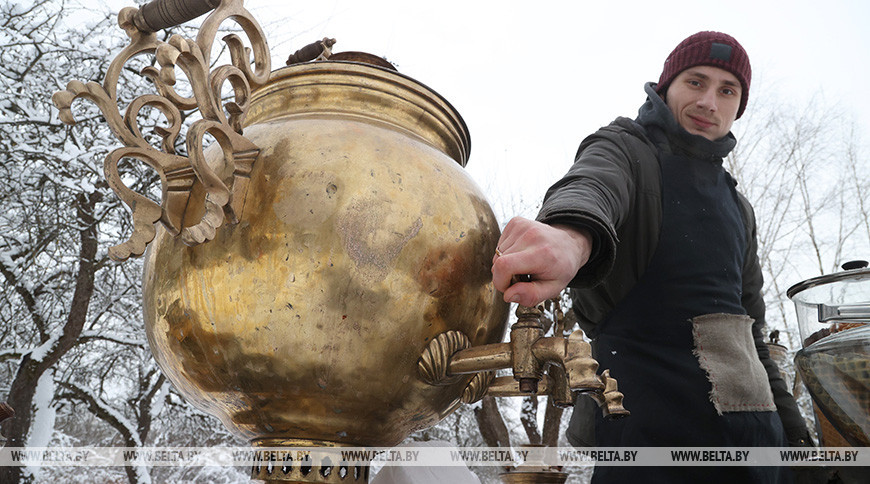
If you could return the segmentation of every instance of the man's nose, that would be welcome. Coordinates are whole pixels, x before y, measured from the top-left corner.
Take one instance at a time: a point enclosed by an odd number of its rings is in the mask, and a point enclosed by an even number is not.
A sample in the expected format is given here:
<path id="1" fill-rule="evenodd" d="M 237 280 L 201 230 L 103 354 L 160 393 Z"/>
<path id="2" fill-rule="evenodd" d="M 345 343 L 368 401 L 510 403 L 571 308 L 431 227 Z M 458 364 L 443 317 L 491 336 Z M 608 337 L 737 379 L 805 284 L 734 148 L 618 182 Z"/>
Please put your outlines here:
<path id="1" fill-rule="evenodd" d="M 716 91 L 713 89 L 707 89 L 701 94 L 696 103 L 700 107 L 709 111 L 714 112 L 717 110 L 717 104 Z"/>

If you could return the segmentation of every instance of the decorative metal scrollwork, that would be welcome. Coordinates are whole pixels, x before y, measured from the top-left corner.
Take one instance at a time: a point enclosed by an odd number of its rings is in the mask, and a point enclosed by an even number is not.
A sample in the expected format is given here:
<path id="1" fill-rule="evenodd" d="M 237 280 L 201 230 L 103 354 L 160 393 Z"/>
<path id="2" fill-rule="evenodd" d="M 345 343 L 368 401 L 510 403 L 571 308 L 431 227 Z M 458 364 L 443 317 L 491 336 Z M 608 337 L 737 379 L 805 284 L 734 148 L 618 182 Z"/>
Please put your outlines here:
<path id="1" fill-rule="evenodd" d="M 271 60 L 263 31 L 243 5 L 243 0 L 224 0 L 203 22 L 195 41 L 175 34 L 166 42 L 158 41 L 155 33 L 139 29 L 134 21 L 138 10 L 130 7 L 121 10 L 117 20 L 130 39 L 130 44 L 118 54 L 109 67 L 103 83 L 71 81 L 66 90 L 55 93 L 52 99 L 60 111 L 60 119 L 68 124 L 76 123 L 70 107 L 76 98 L 87 98 L 97 105 L 115 135 L 125 146 L 112 151 L 105 160 L 104 171 L 111 188 L 132 211 L 133 232 L 127 241 L 110 249 L 108 254 L 117 261 L 141 255 L 156 235 L 155 225 L 159 220 L 171 234 L 179 236 L 186 245 L 194 246 L 212 239 L 217 228 L 226 222 L 235 223 L 244 206 L 250 172 L 260 149 L 242 135 L 242 125 L 249 103 L 251 91 L 267 82 L 271 72 Z M 117 87 L 121 71 L 130 59 L 141 54 L 153 54 L 159 67 L 145 67 L 141 73 L 152 80 L 158 93 L 139 96 L 130 103 L 122 116 L 118 106 Z M 131 189 L 123 182 L 118 165 L 125 158 L 140 160 L 158 172 L 160 178 L 162 195 L 160 205 Z M 251 49 L 246 49 L 241 39 L 234 34 L 223 37 L 232 62 L 210 70 L 212 45 L 221 23 L 231 18 L 242 28 L 251 43 Z M 142 134 L 137 118 L 145 107 L 157 109 L 167 120 L 169 127 L 156 127 L 153 131 L 161 137 L 159 149 L 151 145 Z M 232 168 L 230 173 L 220 172 L 206 162 L 203 143 L 206 134 L 212 135 L 221 148 L 226 166 Z M 191 205 L 191 190 L 197 182 L 203 187 L 205 209 L 200 219 L 185 227 L 185 213 Z M 182 112 L 199 108 L 201 118 L 190 125 L 185 140 L 187 156 L 177 154 L 174 147 L 182 125 Z M 194 95 L 187 98 L 176 91 L 176 67 L 185 73 Z M 228 81 L 233 93 L 231 100 L 222 100 L 221 91 Z"/>
<path id="2" fill-rule="evenodd" d="M 456 352 L 470 347 L 470 339 L 460 331 L 451 330 L 440 334 L 430 342 L 418 361 L 418 373 L 423 381 L 432 385 L 448 385 L 454 383 L 460 379 L 463 375 L 450 375 L 448 371 L 450 359 Z"/>
<path id="3" fill-rule="evenodd" d="M 472 404 L 480 400 L 486 395 L 490 385 L 492 384 L 496 377 L 495 371 L 485 371 L 483 372 L 475 373 L 474 376 L 463 391 L 461 398 L 461 402 L 467 404 Z"/>

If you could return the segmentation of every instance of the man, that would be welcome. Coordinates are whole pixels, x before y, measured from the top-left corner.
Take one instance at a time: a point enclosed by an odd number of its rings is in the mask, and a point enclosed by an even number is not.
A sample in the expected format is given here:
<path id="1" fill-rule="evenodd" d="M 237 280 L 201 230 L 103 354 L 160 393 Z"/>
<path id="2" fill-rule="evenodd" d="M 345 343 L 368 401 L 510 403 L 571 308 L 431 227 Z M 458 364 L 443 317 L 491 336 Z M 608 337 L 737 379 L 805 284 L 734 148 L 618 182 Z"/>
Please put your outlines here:
<path id="1" fill-rule="evenodd" d="M 730 129 L 746 108 L 751 78 L 750 62 L 744 48 L 731 36 L 716 32 L 700 32 L 682 41 L 668 57 L 658 82 L 645 85 L 648 97 L 635 120 L 619 118 L 583 141 L 571 170 L 548 190 L 537 221 L 515 218 L 506 225 L 493 261 L 493 283 L 506 300 L 531 307 L 571 286 L 575 310 L 585 331 L 592 337 L 596 360 L 617 379 L 631 417 L 607 422 L 598 414 L 594 425 L 595 445 L 606 447 L 685 446 L 732 447 L 803 445 L 809 440 L 805 424 L 762 340 L 765 307 L 761 296 L 762 276 L 757 256 L 754 213 L 721 163 L 737 142 Z M 658 467 L 596 466 L 593 482 L 781 482 L 791 478 L 786 469 L 771 467 Z M 568 436 L 582 434 L 584 421 L 579 400 Z M 532 282 L 511 283 L 512 276 L 529 273 Z"/>

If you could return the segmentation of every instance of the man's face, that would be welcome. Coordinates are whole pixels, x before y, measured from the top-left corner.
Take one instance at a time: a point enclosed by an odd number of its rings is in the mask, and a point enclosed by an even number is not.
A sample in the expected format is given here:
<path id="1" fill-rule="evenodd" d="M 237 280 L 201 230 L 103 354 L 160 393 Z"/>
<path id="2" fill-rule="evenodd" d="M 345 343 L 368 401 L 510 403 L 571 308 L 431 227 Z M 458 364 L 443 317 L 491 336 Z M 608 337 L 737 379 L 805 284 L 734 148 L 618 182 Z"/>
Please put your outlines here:
<path id="1" fill-rule="evenodd" d="M 734 121 L 740 104 L 742 92 L 740 83 L 734 75 L 724 69 L 708 66 L 695 66 L 682 71 L 670 84 L 666 93 L 666 102 L 678 123 L 690 133 L 700 135 L 711 140 L 719 139 L 729 132 Z"/>

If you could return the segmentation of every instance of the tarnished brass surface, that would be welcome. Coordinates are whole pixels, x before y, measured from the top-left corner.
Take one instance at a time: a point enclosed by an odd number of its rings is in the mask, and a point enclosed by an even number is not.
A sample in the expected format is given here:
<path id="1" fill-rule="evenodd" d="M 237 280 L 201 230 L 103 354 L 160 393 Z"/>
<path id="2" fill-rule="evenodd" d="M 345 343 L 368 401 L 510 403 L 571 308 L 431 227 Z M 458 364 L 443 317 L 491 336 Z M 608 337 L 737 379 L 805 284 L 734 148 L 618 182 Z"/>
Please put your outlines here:
<path id="1" fill-rule="evenodd" d="M 517 472 L 511 472 L 500 474 L 499 477 L 504 484 L 564 484 L 567 480 L 568 474 L 560 472 L 548 471 L 527 472 L 519 471 Z"/>
<path id="2" fill-rule="evenodd" d="M 461 399 L 462 403 L 471 404 L 480 400 L 487 394 L 489 386 L 490 386 L 496 377 L 495 372 L 489 371 L 485 371 L 476 373 L 463 392 Z"/>
<path id="3" fill-rule="evenodd" d="M 511 327 L 510 336 L 511 358 L 513 375 L 519 382 L 519 389 L 525 393 L 537 393 L 537 383 L 541 380 L 544 369 L 544 363 L 533 354 L 532 347 L 539 339 L 543 338 L 543 326 L 540 320 L 540 312 L 533 308 L 519 306 L 516 312 L 518 319 Z"/>
<path id="4" fill-rule="evenodd" d="M 599 377 L 605 386 L 603 392 L 599 393 L 588 393 L 599 405 L 605 418 L 622 418 L 630 415 L 630 412 L 624 408 L 623 403 L 624 395 L 618 391 L 618 384 L 616 380 L 610 376 L 609 370 L 604 370 Z"/>
<path id="5" fill-rule="evenodd" d="M 448 359 L 449 363 L 449 374 L 459 374 L 476 373 L 481 371 L 503 369 L 511 367 L 511 350 L 510 343 L 497 343 L 492 345 L 472 347 L 465 349 L 454 354 Z"/>
<path id="6" fill-rule="evenodd" d="M 328 460 L 326 461 L 277 461 L 254 466 L 251 470 L 251 479 L 256 482 L 260 482 L 268 484 L 303 484 L 307 483 L 330 484 L 364 484 L 368 482 L 370 472 L 368 466 L 356 465 L 352 466 Z"/>
<path id="7" fill-rule="evenodd" d="M 545 447 L 540 445 L 524 445 L 520 447 L 525 449 L 527 453 L 527 459 L 518 465 L 509 467 L 506 472 L 499 475 L 501 482 L 505 484 L 563 484 L 567 481 L 568 474 L 561 472 L 563 467 L 546 465 L 542 453 Z"/>
<path id="8" fill-rule="evenodd" d="M 367 465 L 348 464 L 342 461 L 340 450 L 342 446 L 331 442 L 291 439 L 263 439 L 252 442 L 256 449 L 274 450 L 287 448 L 288 452 L 276 452 L 260 457 L 264 460 L 251 467 L 251 477 L 254 481 L 269 484 L 304 484 L 308 483 L 327 484 L 364 484 L 368 482 L 371 468 Z M 314 448 L 323 449 L 323 452 L 295 452 L 289 449 L 301 449 L 309 449 Z"/>
<path id="9" fill-rule="evenodd" d="M 457 352 L 469 347 L 471 341 L 460 331 L 448 331 L 440 334 L 428 344 L 418 362 L 418 371 L 421 379 L 428 384 L 437 385 L 445 385 L 454 383 L 462 377 L 458 374 L 452 376 L 448 370 L 451 357 Z"/>
<path id="10" fill-rule="evenodd" d="M 212 241 L 192 248 L 161 230 L 146 255 L 144 290 L 148 338 L 158 363 L 182 394 L 198 407 L 221 418 L 230 429 L 246 439 L 293 438 L 361 445 L 394 446 L 412 431 L 433 425 L 454 407 L 472 376 L 464 375 L 451 385 L 433 386 L 422 382 L 417 371 L 418 359 L 433 338 L 451 329 L 465 334 L 473 346 L 498 342 L 502 338 L 508 309 L 491 283 L 490 263 L 498 237 L 498 225 L 481 192 L 462 170 L 470 147 L 466 127 L 449 103 L 415 81 L 385 69 L 348 62 L 320 62 L 286 67 L 273 73 L 270 82 L 253 93 L 244 135 L 262 150 L 253 166 L 247 198 L 236 225 L 221 225 Z M 185 224 L 201 218 L 202 206 L 187 209 Z M 218 164 L 226 162 L 218 152 L 211 152 L 208 159 Z"/>
<path id="11" fill-rule="evenodd" d="M 828 421 L 832 423 L 839 434 L 846 438 L 850 445 L 864 447 L 870 446 L 870 420 L 868 402 L 870 398 L 870 360 L 864 355 L 833 356 L 820 353 L 805 358 L 798 352 L 796 364 L 816 404 Z"/>
<path id="12" fill-rule="evenodd" d="M 220 418 L 233 432 L 259 446 L 395 445 L 412 431 L 433 425 L 463 402 L 472 403 L 487 394 L 524 395 L 537 392 L 539 380 L 558 406 L 570 406 L 575 391 L 593 391 L 607 413 L 626 414 L 614 379 L 596 375 L 597 366 L 580 332 L 565 338 L 560 317 L 553 338 L 545 338 L 536 308 L 519 308 L 510 343 L 502 343 L 508 307 L 492 286 L 490 268 L 498 237 L 498 225 L 483 195 L 463 171 L 471 147 L 466 126 L 452 106 L 434 92 L 400 73 L 387 60 L 359 52 L 332 54 L 333 38 L 299 49 L 287 62 L 294 65 L 274 72 L 261 28 L 239 0 L 160 0 L 139 10 L 127 7 L 118 16 L 131 42 L 110 64 L 103 83 L 73 81 L 52 97 L 65 123 L 74 123 L 71 104 L 83 97 L 96 103 L 123 146 L 108 154 L 104 173 L 112 189 L 132 211 L 133 231 L 128 241 L 110 249 L 110 256 L 118 260 L 145 253 L 144 301 L 147 336 L 157 362 L 179 391 L 194 405 Z M 368 468 L 351 476 L 323 461 L 312 468 L 290 465 L 254 467 L 252 477 L 265 482 L 367 482 Z M 153 81 L 157 93 L 137 96 L 122 113 L 118 106 L 117 83 L 130 58 L 153 53 L 155 63 L 141 72 Z M 159 173 L 162 194 L 159 204 L 125 186 L 118 164 L 125 159 L 143 162 Z M 250 39 L 249 50 L 235 34 L 224 37 L 232 62 L 211 69 L 212 45 L 221 22 L 232 18 Z M 152 31 L 198 15 L 213 7 L 195 41 L 175 35 L 163 43 Z M 138 117 L 145 107 L 159 111 L 167 122 L 143 133 Z M 202 117 L 185 132 L 186 156 L 175 152 L 185 113 L 194 110 Z M 179 69 L 188 79 L 193 95 L 187 98 L 174 90 Z M 510 367 L 516 380 L 499 381 L 491 370 Z M 230 101 L 223 94 L 224 86 L 233 89 Z M 216 142 L 207 150 L 206 134 Z"/>

